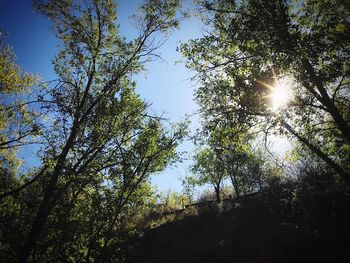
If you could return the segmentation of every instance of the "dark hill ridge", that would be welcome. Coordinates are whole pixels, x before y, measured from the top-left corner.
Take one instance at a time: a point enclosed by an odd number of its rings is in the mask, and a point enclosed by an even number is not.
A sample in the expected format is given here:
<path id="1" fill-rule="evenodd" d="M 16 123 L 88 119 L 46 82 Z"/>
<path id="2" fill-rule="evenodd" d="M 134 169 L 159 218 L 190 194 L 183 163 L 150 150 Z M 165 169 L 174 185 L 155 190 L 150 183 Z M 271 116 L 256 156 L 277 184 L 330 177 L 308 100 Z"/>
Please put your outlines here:
<path id="1" fill-rule="evenodd" d="M 219 214 L 214 210 L 202 212 L 197 216 L 188 217 L 180 221 L 171 222 L 146 232 L 144 237 L 140 240 L 136 256 L 130 261 L 135 263 L 148 262 L 160 263 L 173 262 L 263 262 L 350 262 L 350 195 L 343 192 L 332 192 L 334 193 L 303 194 L 296 203 L 281 198 L 276 198 L 275 194 L 261 194 L 241 201 L 239 206 L 230 211 Z"/>

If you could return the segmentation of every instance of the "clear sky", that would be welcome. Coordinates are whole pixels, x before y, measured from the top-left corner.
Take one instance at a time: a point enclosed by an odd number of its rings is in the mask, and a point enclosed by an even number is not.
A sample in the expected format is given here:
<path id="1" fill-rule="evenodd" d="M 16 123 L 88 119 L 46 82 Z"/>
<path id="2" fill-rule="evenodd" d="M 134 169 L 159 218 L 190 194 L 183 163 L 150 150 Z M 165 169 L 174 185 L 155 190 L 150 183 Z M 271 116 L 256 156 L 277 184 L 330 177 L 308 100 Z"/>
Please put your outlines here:
<path id="1" fill-rule="evenodd" d="M 137 76 L 137 91 L 145 100 L 152 104 L 151 109 L 158 114 L 162 114 L 172 122 L 176 122 L 184 119 L 185 115 L 194 113 L 197 107 L 193 99 L 194 84 L 189 79 L 193 73 L 189 72 L 182 63 L 174 64 L 181 59 L 181 55 L 176 52 L 176 47 L 182 42 L 201 36 L 200 22 L 192 18 L 182 22 L 180 29 L 172 33 L 167 42 L 158 50 L 164 60 L 158 60 L 147 65 L 148 72 L 144 75 Z M 55 75 L 52 68 L 51 61 L 58 49 L 58 42 L 51 30 L 49 21 L 44 17 L 32 11 L 31 0 L 1 0 L 0 5 L 0 28 L 8 33 L 8 43 L 12 46 L 17 58 L 17 63 L 28 72 L 39 74 L 45 80 L 55 79 Z M 179 178 L 185 176 L 189 165 L 189 160 L 174 167 L 170 167 L 158 175 L 154 176 L 153 181 L 160 190 L 164 191 L 170 188 L 177 191 L 181 190 L 181 184 Z M 135 36 L 135 30 L 129 17 L 137 12 L 137 7 L 141 1 L 135 0 L 123 1 L 117 1 L 120 27 L 121 34 L 131 39 Z M 187 141 L 180 146 L 178 150 L 190 152 L 193 148 L 192 142 Z M 191 128 L 196 128 L 199 120 L 193 116 Z M 185 1 L 185 7 L 190 7 L 191 1 Z M 28 162 L 30 153 L 23 157 Z"/>

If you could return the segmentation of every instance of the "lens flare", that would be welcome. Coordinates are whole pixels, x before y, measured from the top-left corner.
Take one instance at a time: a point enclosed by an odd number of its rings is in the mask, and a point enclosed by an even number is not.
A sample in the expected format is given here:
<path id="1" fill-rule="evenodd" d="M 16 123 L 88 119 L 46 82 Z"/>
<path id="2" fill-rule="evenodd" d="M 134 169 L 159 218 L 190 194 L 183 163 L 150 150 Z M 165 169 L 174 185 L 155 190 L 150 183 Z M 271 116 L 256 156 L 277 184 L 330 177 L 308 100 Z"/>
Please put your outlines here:
<path id="1" fill-rule="evenodd" d="M 273 110 L 277 110 L 287 105 L 287 104 L 291 97 L 291 84 L 292 86 L 291 80 L 290 80 L 286 78 L 282 78 L 281 80 L 280 78 L 272 89 L 270 96 L 271 96 Z"/>
<path id="2" fill-rule="evenodd" d="M 273 111 L 276 111 L 281 109 L 285 107 L 292 98 L 292 94 L 291 90 L 294 84 L 292 79 L 287 77 L 277 79 L 274 85 L 270 85 L 259 81 L 259 83 L 266 87 L 270 90 L 269 94 L 262 97 L 270 100 L 270 104 Z"/>

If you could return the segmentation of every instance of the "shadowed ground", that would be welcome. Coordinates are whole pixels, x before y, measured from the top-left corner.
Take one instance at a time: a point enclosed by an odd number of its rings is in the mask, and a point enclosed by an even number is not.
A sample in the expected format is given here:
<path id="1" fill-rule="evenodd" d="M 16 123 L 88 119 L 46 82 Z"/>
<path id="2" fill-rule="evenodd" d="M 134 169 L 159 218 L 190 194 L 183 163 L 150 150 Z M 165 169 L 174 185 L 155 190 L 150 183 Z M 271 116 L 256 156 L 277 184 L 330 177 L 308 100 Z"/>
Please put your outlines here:
<path id="1" fill-rule="evenodd" d="M 280 200 L 274 201 L 273 196 L 263 195 L 254 196 L 241 202 L 239 207 L 220 214 L 214 210 L 202 212 L 199 216 L 188 217 L 182 220 L 169 223 L 148 231 L 139 243 L 137 255 L 131 261 L 136 263 L 147 262 L 285 262 L 346 262 L 350 255 L 349 241 L 350 235 L 350 198 L 348 194 L 342 193 L 329 193 L 327 194 L 306 194 L 298 203 L 298 207 L 293 207 L 286 205 Z"/>

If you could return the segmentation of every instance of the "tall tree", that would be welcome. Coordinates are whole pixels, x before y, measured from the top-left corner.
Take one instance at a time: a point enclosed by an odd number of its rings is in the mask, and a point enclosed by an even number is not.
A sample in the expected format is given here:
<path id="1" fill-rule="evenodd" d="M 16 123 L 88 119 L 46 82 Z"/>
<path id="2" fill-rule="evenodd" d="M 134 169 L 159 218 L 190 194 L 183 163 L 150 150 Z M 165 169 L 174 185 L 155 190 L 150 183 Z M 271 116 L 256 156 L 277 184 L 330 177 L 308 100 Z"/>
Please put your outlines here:
<path id="1" fill-rule="evenodd" d="M 141 7 L 141 14 L 139 18 L 140 36 L 130 42 L 118 34 L 116 3 L 110 0 L 78 1 L 63 0 L 65 1 L 35 1 L 35 8 L 52 20 L 55 33 L 62 43 L 62 48 L 53 61 L 58 80 L 47 86 L 48 93 L 39 97 L 49 116 L 48 128 L 43 136 L 46 140 L 46 148 L 41 150 L 42 161 L 45 168 L 45 179 L 42 183 L 42 196 L 23 245 L 19 249 L 19 262 L 35 261 L 37 257 L 36 248 L 51 214 L 56 211 L 60 200 L 71 193 L 73 200 L 70 208 L 74 208 L 78 195 L 88 187 L 110 183 L 112 188 L 102 195 L 108 198 L 108 191 L 112 191 L 106 207 L 109 215 L 105 222 L 98 222 L 87 248 L 86 261 L 90 261 L 91 251 L 101 236 L 105 241 L 96 256 L 95 260 L 105 262 L 112 234 L 122 209 L 145 180 L 150 173 L 162 170 L 169 161 L 175 158 L 175 147 L 183 135 L 183 126 L 175 130 L 172 135 L 167 134 L 157 118 L 149 117 L 146 112 L 147 106 L 135 92 L 135 84 L 131 76 L 144 70 L 144 63 L 151 59 L 157 47 L 156 37 L 178 26 L 178 21 L 176 17 L 179 2 L 151 0 L 145 2 Z"/>
<path id="2" fill-rule="evenodd" d="M 196 97 L 204 112 L 213 123 L 230 112 L 237 123 L 244 123 L 253 127 L 259 126 L 263 131 L 286 132 L 293 135 L 322 159 L 346 181 L 350 183 L 349 160 L 350 129 L 349 118 L 349 59 L 350 41 L 349 22 L 350 3 L 342 1 L 286 1 L 282 0 L 266 1 L 259 0 L 239 1 L 219 0 L 217 1 L 200 1 L 202 6 L 201 14 L 209 29 L 204 37 L 189 42 L 181 47 L 183 53 L 188 59 L 188 66 L 196 71 L 202 85 L 197 91 Z M 286 105 L 275 108 L 269 98 L 283 81 L 291 91 L 291 98 Z M 227 104 L 218 104 L 219 101 L 227 101 Z"/>

